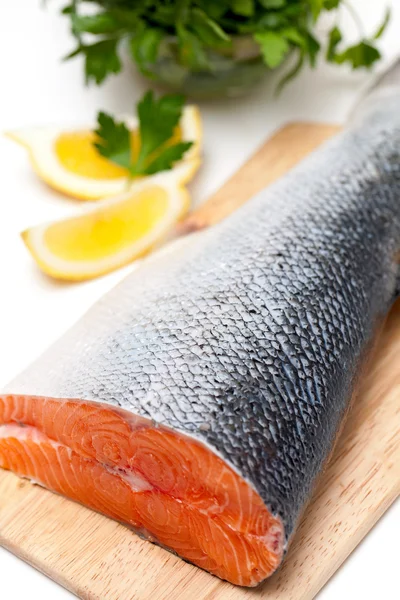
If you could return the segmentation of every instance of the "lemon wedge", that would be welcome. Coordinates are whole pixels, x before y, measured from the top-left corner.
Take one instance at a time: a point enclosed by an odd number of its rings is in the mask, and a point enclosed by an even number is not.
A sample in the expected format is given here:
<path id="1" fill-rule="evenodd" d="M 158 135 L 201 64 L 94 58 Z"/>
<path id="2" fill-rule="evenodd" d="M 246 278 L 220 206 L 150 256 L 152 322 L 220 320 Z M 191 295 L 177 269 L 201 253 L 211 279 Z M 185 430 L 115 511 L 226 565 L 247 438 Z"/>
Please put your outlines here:
<path id="1" fill-rule="evenodd" d="M 95 200 L 123 193 L 127 188 L 129 182 L 127 171 L 103 157 L 94 149 L 95 133 L 91 129 L 66 131 L 58 127 L 41 127 L 7 132 L 6 135 L 27 149 L 33 168 L 39 177 L 53 188 L 69 196 L 83 200 Z M 194 106 L 186 106 L 171 142 L 192 141 L 193 145 L 185 154 L 183 159 L 175 164 L 172 170 L 164 172 L 169 178 L 182 185 L 188 182 L 194 175 L 200 165 L 200 158 L 202 130 L 199 110 Z M 137 148 L 139 140 L 137 118 L 122 119 L 132 132 L 133 146 Z"/>
<path id="2" fill-rule="evenodd" d="M 81 213 L 77 216 L 60 221 L 39 225 L 24 231 L 21 235 L 32 256 L 43 272 L 57 279 L 76 281 L 90 279 L 107 273 L 132 261 L 148 252 L 163 239 L 189 207 L 189 195 L 185 188 L 170 178 L 163 172 L 135 183 L 130 190 L 118 196 L 104 200 Z"/>

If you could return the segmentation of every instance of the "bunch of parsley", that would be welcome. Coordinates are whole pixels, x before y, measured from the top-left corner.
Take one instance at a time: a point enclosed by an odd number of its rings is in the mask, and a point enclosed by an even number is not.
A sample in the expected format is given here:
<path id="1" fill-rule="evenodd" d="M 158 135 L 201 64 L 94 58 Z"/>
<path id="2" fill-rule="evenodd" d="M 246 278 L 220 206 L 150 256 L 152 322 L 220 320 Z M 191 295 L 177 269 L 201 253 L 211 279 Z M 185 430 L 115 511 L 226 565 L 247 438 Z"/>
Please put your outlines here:
<path id="1" fill-rule="evenodd" d="M 293 78 L 307 60 L 313 67 L 321 50 L 321 41 L 315 36 L 315 26 L 322 13 L 347 7 L 358 20 L 347 0 L 73 0 L 62 12 L 71 18 L 72 31 L 77 40 L 77 47 L 68 57 L 83 55 L 85 60 L 85 73 L 87 82 L 93 81 L 100 85 L 109 75 L 121 71 L 120 43 L 127 40 L 132 58 L 143 73 L 149 74 L 149 67 L 156 62 L 163 38 L 176 36 L 179 46 L 178 62 L 192 71 L 202 71 L 211 69 L 207 56 L 207 49 L 219 51 L 229 49 L 233 37 L 239 35 L 250 35 L 260 47 L 261 54 L 267 67 L 276 68 L 283 62 L 289 53 L 296 52 L 297 58 L 295 66 L 285 79 Z M 338 23 L 329 31 L 325 56 L 327 61 L 339 64 L 347 62 L 354 68 L 369 67 L 381 57 L 374 43 L 382 34 L 389 20 L 388 11 L 383 22 L 372 37 L 366 37 L 360 29 L 360 40 L 354 45 L 343 47 L 341 34 Z M 89 4 L 91 9 L 89 15 L 87 9 Z"/>

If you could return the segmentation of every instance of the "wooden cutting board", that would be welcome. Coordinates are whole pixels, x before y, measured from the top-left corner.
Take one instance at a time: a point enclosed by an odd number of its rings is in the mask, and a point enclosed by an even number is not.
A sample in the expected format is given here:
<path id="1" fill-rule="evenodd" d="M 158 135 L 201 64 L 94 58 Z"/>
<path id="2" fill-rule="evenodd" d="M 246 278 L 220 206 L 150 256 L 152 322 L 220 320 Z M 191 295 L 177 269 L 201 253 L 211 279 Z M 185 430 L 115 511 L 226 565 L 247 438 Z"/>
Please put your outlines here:
<path id="1" fill-rule="evenodd" d="M 235 587 L 214 577 L 134 535 L 130 530 L 115 522 L 5 472 L 0 471 L 0 544 L 24 559 L 82 598 L 93 600 L 211 600 L 311 600 L 399 494 L 400 490 L 400 460 L 399 427 L 400 399 L 400 302 L 391 313 L 379 342 L 376 354 L 360 394 L 354 403 L 332 458 L 315 491 L 282 569 L 261 588 L 251 591 Z M 335 127 L 311 124 L 292 124 L 282 129 L 257 152 L 206 204 L 190 216 L 181 227 L 181 232 L 197 229 L 220 220 L 270 182 L 283 174 L 299 160 L 336 131 Z"/>

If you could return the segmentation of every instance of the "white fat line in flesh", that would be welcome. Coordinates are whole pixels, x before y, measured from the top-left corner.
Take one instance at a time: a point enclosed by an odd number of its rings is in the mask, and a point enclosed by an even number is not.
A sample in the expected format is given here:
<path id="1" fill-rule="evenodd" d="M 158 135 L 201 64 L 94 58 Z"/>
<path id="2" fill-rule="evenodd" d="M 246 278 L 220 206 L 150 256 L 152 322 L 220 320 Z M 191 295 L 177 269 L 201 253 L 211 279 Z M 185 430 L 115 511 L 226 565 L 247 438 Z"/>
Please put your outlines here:
<path id="1" fill-rule="evenodd" d="M 247 572 L 250 573 L 252 569 L 253 564 L 250 558 L 248 547 L 243 538 L 244 537 L 239 536 L 239 542 L 241 545 L 244 552 L 246 559 L 245 563 L 246 561 Z M 242 574 L 243 572 L 243 567 L 241 570 Z M 243 579 L 242 582 L 243 584 Z"/>
<path id="2" fill-rule="evenodd" d="M 34 472 L 32 475 L 27 475 L 20 473 L 15 473 L 20 477 L 27 480 L 34 485 L 37 485 L 45 489 L 49 489 L 42 482 L 37 479 L 37 464 L 33 456 L 28 448 L 24 446 L 22 457 L 19 453 L 19 458 L 24 460 L 25 464 L 27 459 L 29 460 Z M 0 436 L 7 439 L 8 436 Z M 1 469 L 1 464 L 0 467 Z"/>
<path id="3" fill-rule="evenodd" d="M 10 402 L 7 402 L 7 397 L 4 402 L 4 400 L 2 400 L 2 403 L 4 407 L 3 419 L 6 421 L 9 421 L 11 416 L 14 404 Z"/>
<path id="4" fill-rule="evenodd" d="M 37 461 L 37 457 L 31 452 L 31 448 L 28 445 L 24 444 L 23 449 L 24 452 L 30 461 L 33 467 L 33 481 L 37 484 L 39 484 L 43 486 L 43 483 L 39 481 L 39 478 L 40 466 Z"/>
<path id="5" fill-rule="evenodd" d="M 217 515 L 222 512 L 228 507 L 232 500 L 235 500 L 234 496 L 236 496 L 236 503 L 240 508 L 240 514 L 238 515 L 238 519 L 239 526 L 234 529 L 231 525 L 227 524 L 231 529 L 240 533 L 244 525 L 244 520 L 243 505 L 240 494 L 239 483 L 234 473 L 229 468 L 224 466 L 220 471 L 218 478 L 211 482 L 208 481 L 209 477 L 206 478 L 208 484 L 211 488 L 216 489 L 220 486 L 222 488 L 227 486 L 222 486 L 222 480 L 228 477 L 230 482 L 230 486 L 228 486 L 230 492 L 234 489 L 234 493 L 228 493 L 226 489 L 223 494 L 224 502 L 217 505 L 212 505 L 208 508 L 197 507 L 198 511 L 207 516 L 212 515 Z M 249 498 L 252 498 L 252 488 L 247 485 L 247 491 Z M 210 453 L 207 457 L 208 463 L 212 462 Z M 198 461 L 197 457 L 194 458 Z"/>
<path id="6" fill-rule="evenodd" d="M 229 502 L 229 495 L 226 490 L 225 492 L 224 490 L 224 504 L 219 505 L 218 508 L 219 511 L 224 509 L 228 506 Z M 222 480 L 228 470 L 224 467 L 221 470 L 219 478 L 216 481 L 215 485 L 215 489 L 217 489 L 220 484 L 221 484 Z"/>
<path id="7" fill-rule="evenodd" d="M 17 425 L 2 425 L 0 428 L 0 439 L 6 439 L 13 437 L 23 443 L 24 439 L 19 436 L 19 430 L 23 428 Z M 30 451 L 29 446 L 23 445 L 24 454 L 25 453 L 33 468 L 33 476 L 24 476 L 24 478 L 28 479 L 34 483 L 40 485 L 45 486 L 36 479 L 38 474 L 38 466 L 34 456 Z"/>
<path id="8" fill-rule="evenodd" d="M 46 408 L 46 406 L 49 400 L 48 398 L 43 398 L 42 404 L 41 407 L 41 430 L 44 431 L 45 429 L 44 416 Z M 55 443 L 57 443 L 56 441 Z"/>
<path id="9" fill-rule="evenodd" d="M 234 557 L 237 570 L 237 574 L 241 574 L 242 570 L 239 564 L 238 555 L 232 541 L 227 534 L 223 529 L 223 528 L 218 525 L 216 525 L 222 534 L 226 541 L 226 545 L 222 548 L 226 557 L 226 546 L 229 545 L 231 549 L 232 554 Z M 241 575 L 238 584 L 240 585 L 243 583 L 243 579 Z M 229 556 L 225 558 L 225 563 L 225 564 L 229 564 Z M 238 536 L 238 540 L 243 544 L 241 537 L 242 536 Z"/>
<path id="10" fill-rule="evenodd" d="M 42 457 L 42 462 L 41 460 L 42 467 L 41 471 L 43 474 L 42 478 L 44 483 L 47 488 L 51 488 L 49 481 L 49 474 L 55 481 L 57 480 L 54 476 L 54 472 L 51 466 L 51 462 L 48 456 L 44 451 L 43 446 L 41 442 L 37 443 L 35 441 L 35 444 Z M 43 465 L 47 466 L 43 470 Z M 48 441 L 45 442 L 48 444 Z M 51 470 L 51 475 L 50 473 Z"/>
<path id="11" fill-rule="evenodd" d="M 51 439 L 38 429 L 34 427 L 15 424 L 8 424 L 4 425 L 0 425 L 0 439 L 14 438 L 21 442 L 30 441 L 37 444 L 44 457 L 45 462 L 54 474 L 51 465 L 42 449 L 41 444 L 45 442 L 53 447 L 56 452 L 59 459 L 59 463 L 62 464 L 58 450 L 63 447 L 68 453 L 70 459 L 73 451 L 73 450 L 67 446 Z M 132 471 L 130 472 L 126 470 L 114 468 L 99 462 L 98 464 L 102 466 L 109 473 L 126 481 L 134 492 L 139 492 L 152 490 L 153 486 L 139 474 Z M 37 466 L 31 454 L 27 445 L 24 445 L 24 450 L 28 455 L 37 471 Z M 79 457 L 85 460 L 96 462 L 93 458 Z M 65 471 L 63 470 L 64 478 L 68 483 L 68 478 L 65 477 Z"/>
<path id="12" fill-rule="evenodd" d="M 75 489 L 77 490 L 78 494 L 81 487 L 80 479 L 79 481 L 78 477 L 78 473 L 76 468 L 72 468 L 72 461 L 69 461 L 68 465 L 73 476 L 75 483 Z M 81 465 L 81 462 L 78 463 Z"/>
<path id="13" fill-rule="evenodd" d="M 247 498 L 247 504 L 248 510 L 249 520 L 252 521 L 254 513 L 254 508 L 253 503 L 254 493 L 252 489 L 248 485 L 246 490 Z M 242 506 L 242 501 L 240 501 L 240 514 L 239 527 L 242 528 L 244 527 L 244 514 Z"/>
<path id="14" fill-rule="evenodd" d="M 24 420 L 24 415 L 22 414 L 17 414 L 19 413 L 19 409 L 23 406 L 23 411 L 25 411 L 25 402 L 26 396 L 23 396 L 13 402 L 12 410 L 10 420 L 13 421 L 19 422 Z"/>
<path id="15" fill-rule="evenodd" d="M 237 528 L 240 532 L 244 527 L 244 517 L 243 504 L 243 500 L 239 486 L 239 482 L 237 478 L 232 472 L 230 472 L 231 480 L 231 487 L 234 486 L 237 500 L 236 505 L 239 507 L 238 522 Z M 247 494 L 251 499 L 252 494 L 252 490 L 247 486 Z M 251 503 L 249 503 L 250 509 L 248 512 L 250 521 L 252 516 Z"/>
<path id="16" fill-rule="evenodd" d="M 114 474 L 118 475 L 126 481 L 131 487 L 137 491 L 149 491 L 155 488 L 150 483 L 137 473 L 133 471 L 126 471 L 114 469 L 110 471 Z"/>
<path id="17" fill-rule="evenodd" d="M 6 424 L 0 425 L 0 439 L 12 437 L 20 441 L 30 440 L 36 443 L 40 443 L 44 441 L 48 441 L 49 438 L 38 429 L 30 426 L 20 425 L 17 423 Z M 58 442 L 53 442 L 56 444 Z"/>
<path id="18" fill-rule="evenodd" d="M 62 473 L 64 482 L 67 485 L 71 492 L 71 496 L 75 496 L 77 491 L 79 488 L 74 470 L 70 468 L 69 470 L 72 474 L 74 478 L 76 484 L 76 488 L 74 489 L 71 484 L 70 479 L 67 475 L 62 457 L 60 456 L 64 449 L 68 451 L 69 449 L 65 446 L 59 444 L 56 450 L 58 463 Z"/>
<path id="19" fill-rule="evenodd" d="M 53 418 L 54 425 L 55 424 L 59 422 L 59 414 L 64 408 L 64 403 L 62 402 L 58 403 L 57 404 L 57 408 Z M 44 414 L 44 409 L 46 405 L 49 400 L 47 397 L 44 401 L 43 406 L 43 412 Z M 65 430 L 65 421 L 64 423 L 64 432 Z M 61 441 L 60 439 L 60 443 L 62 443 Z M 69 411 L 72 412 L 74 411 Z"/>
<path id="20" fill-rule="evenodd" d="M 23 399 L 23 414 L 21 420 L 23 422 L 27 421 L 27 417 L 29 409 L 29 400 L 28 396 L 24 396 Z"/>
<path id="21" fill-rule="evenodd" d="M 23 447 L 23 451 L 29 458 L 34 467 L 35 473 L 35 477 L 38 477 L 39 468 L 46 478 L 46 475 L 49 469 L 55 476 L 50 462 L 42 447 L 42 443 L 49 443 L 49 438 L 39 430 L 37 428 L 29 426 L 24 426 L 11 424 L 2 427 L 8 428 L 8 436 L 17 439 Z M 42 465 L 37 465 L 36 456 L 30 452 L 29 445 L 23 443 L 26 441 L 32 441 L 37 447 L 42 456 Z M 47 480 L 41 482 L 45 487 L 49 487 Z M 52 447 L 60 446 L 56 442 Z M 45 464 L 47 468 L 43 469 L 43 464 Z"/>
<path id="22" fill-rule="evenodd" d="M 16 422 L 23 422 L 27 420 L 28 410 L 28 397 L 24 395 L 19 398 L 14 400 L 12 404 L 12 408 L 10 416 L 8 420 Z M 19 412 L 20 410 L 21 408 L 21 412 Z"/>
<path id="23" fill-rule="evenodd" d="M 70 404 L 69 409 L 67 414 L 67 418 L 65 419 L 64 424 L 63 431 L 70 431 L 70 435 L 72 439 L 73 433 L 73 427 L 69 427 L 69 422 L 72 418 L 74 424 L 77 420 L 75 418 L 75 414 L 81 407 L 81 405 L 77 403 L 73 403 L 72 408 Z M 59 410 L 63 409 L 65 405 L 66 404 L 64 403 L 69 401 L 65 401 L 61 403 L 60 402 L 60 406 Z M 82 456 L 84 456 L 83 453 Z"/>

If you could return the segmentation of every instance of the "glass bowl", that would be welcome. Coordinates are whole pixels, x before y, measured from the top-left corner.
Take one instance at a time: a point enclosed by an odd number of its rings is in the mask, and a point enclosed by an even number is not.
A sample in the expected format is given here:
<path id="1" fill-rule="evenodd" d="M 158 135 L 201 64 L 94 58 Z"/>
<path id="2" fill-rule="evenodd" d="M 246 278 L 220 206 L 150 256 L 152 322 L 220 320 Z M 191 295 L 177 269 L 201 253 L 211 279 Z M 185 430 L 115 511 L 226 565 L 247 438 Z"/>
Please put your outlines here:
<path id="1" fill-rule="evenodd" d="M 146 65 L 146 70 L 153 81 L 172 91 L 179 92 L 191 97 L 201 99 L 213 98 L 222 96 L 229 97 L 237 97 L 246 93 L 270 71 L 262 59 L 259 47 L 250 36 L 238 36 L 234 38 L 229 46 L 217 49 L 205 49 L 209 68 L 193 70 L 181 63 L 180 58 L 178 41 L 176 37 L 171 36 L 164 39 L 160 46 L 157 62 Z"/>

